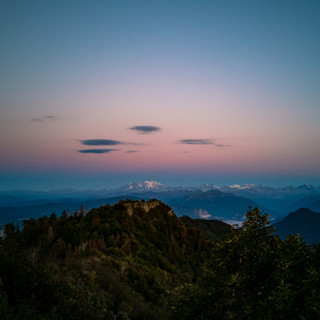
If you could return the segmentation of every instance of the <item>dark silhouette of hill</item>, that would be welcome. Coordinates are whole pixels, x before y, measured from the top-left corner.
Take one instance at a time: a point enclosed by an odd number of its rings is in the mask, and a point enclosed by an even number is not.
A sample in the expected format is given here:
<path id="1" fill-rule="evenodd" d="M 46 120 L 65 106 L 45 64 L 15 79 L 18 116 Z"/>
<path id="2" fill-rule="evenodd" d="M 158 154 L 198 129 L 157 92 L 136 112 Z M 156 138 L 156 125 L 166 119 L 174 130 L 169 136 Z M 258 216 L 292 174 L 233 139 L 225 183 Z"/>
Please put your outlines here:
<path id="1" fill-rule="evenodd" d="M 216 242 L 220 240 L 223 236 L 230 232 L 232 228 L 230 225 L 225 223 L 221 221 L 215 220 L 193 219 L 187 216 L 184 216 L 180 218 L 188 227 L 193 227 L 197 229 L 202 233 L 208 237 L 210 239 Z"/>
<path id="2" fill-rule="evenodd" d="M 282 237 L 280 238 L 285 238 L 286 236 L 291 235 L 300 234 L 303 240 L 309 243 L 320 243 L 320 214 L 312 211 L 312 210 L 305 208 L 300 209 L 291 213 L 285 218 L 281 221 L 276 223 L 273 225 L 276 229 L 276 233 Z"/>

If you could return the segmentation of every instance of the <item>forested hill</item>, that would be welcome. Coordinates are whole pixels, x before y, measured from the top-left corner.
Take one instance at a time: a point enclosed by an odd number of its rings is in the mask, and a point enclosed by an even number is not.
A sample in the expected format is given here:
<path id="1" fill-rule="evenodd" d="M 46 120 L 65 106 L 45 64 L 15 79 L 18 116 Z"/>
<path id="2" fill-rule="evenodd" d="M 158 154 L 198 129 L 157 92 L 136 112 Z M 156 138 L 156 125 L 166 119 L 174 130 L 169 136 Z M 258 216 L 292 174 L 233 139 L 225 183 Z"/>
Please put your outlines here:
<path id="1" fill-rule="evenodd" d="M 5 239 L 1 242 L 0 273 L 3 284 L 0 288 L 2 296 L 7 298 L 7 313 L 21 318 L 26 313 L 30 313 L 30 317 L 55 317 L 63 319 L 112 319 L 115 314 L 119 320 L 124 314 L 133 319 L 168 319 L 170 312 L 168 293 L 176 287 L 185 283 L 192 283 L 201 275 L 203 265 L 210 256 L 214 243 L 205 233 L 192 226 L 191 218 L 187 225 L 174 214 L 170 207 L 157 200 L 145 201 L 128 201 L 119 202 L 112 206 L 108 205 L 92 210 L 85 215 L 81 212 L 76 212 L 72 215 L 63 214 L 59 219 L 55 214 L 35 220 L 31 219 L 24 222 L 24 228 L 19 232 L 12 223 L 5 227 Z M 229 225 L 219 222 L 209 222 L 207 232 L 211 235 L 216 233 L 216 240 L 232 229 Z"/>
<path id="2" fill-rule="evenodd" d="M 247 219 L 240 228 L 234 229 L 224 223 L 212 221 L 194 220 L 187 217 L 178 218 L 168 206 L 158 200 L 142 201 L 128 201 L 93 209 L 87 215 L 80 211 L 71 215 L 63 214 L 59 219 L 55 214 L 35 220 L 24 221 L 24 227 L 21 231 L 12 224 L 5 225 L 4 236 L 0 241 L 0 319 L 110 319 L 114 320 L 143 319 L 174 319 L 178 320 L 195 319 L 320 319 L 319 295 L 320 277 L 320 245 L 306 245 L 298 236 L 292 236 L 284 240 L 274 234 L 266 216 L 257 209 L 247 211 Z"/>

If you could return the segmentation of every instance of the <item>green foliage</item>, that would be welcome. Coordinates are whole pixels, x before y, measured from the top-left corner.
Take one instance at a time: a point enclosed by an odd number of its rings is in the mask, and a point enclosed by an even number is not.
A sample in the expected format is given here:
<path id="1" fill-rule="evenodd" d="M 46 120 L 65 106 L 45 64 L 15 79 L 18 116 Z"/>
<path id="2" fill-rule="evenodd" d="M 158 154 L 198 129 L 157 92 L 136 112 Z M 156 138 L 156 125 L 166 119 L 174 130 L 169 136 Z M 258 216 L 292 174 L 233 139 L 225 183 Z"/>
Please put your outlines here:
<path id="1" fill-rule="evenodd" d="M 69 216 L 65 211 L 59 219 L 56 215 L 25 221 L 23 230 L 19 230 L 12 224 L 5 226 L 5 235 L 0 250 L 0 274 L 4 284 L 0 287 L 1 313 L 14 315 L 18 318 L 25 314 L 32 319 L 170 319 L 170 292 L 178 285 L 195 279 L 205 260 L 210 254 L 213 243 L 192 227 L 188 227 L 174 215 L 169 207 L 158 201 L 145 202 L 121 201 L 113 206 L 106 206 L 91 210 L 87 215 L 77 213 Z"/>
<path id="2" fill-rule="evenodd" d="M 250 208 L 247 213 L 247 219 L 240 228 L 234 230 L 217 246 L 213 250 L 213 254 L 201 279 L 194 285 L 185 285 L 175 292 L 173 306 L 175 313 L 175 319 L 312 319 L 317 319 L 320 315 L 320 295 L 318 290 L 320 283 L 319 263 L 315 261 L 316 253 L 315 248 L 304 243 L 297 237 L 288 237 L 285 241 L 281 241 L 279 237 L 273 235 L 273 231 L 268 222 L 268 216 L 261 213 L 258 208 L 252 209 Z"/>
<path id="3" fill-rule="evenodd" d="M 320 245 L 306 245 L 298 236 L 290 236 L 284 241 L 274 235 L 268 221 L 268 216 L 256 208 L 247 210 L 247 219 L 240 228 L 229 229 L 225 224 L 176 217 L 169 207 L 156 200 L 147 202 L 141 201 L 121 201 L 113 206 L 104 206 L 90 211 L 86 215 L 82 212 L 71 215 L 65 213 L 59 218 L 55 215 L 25 222 L 22 231 L 12 224 L 4 227 L 4 238 L 0 240 L 0 319 L 108 319 L 113 320 L 144 319 L 320 319 L 320 272 Z"/>

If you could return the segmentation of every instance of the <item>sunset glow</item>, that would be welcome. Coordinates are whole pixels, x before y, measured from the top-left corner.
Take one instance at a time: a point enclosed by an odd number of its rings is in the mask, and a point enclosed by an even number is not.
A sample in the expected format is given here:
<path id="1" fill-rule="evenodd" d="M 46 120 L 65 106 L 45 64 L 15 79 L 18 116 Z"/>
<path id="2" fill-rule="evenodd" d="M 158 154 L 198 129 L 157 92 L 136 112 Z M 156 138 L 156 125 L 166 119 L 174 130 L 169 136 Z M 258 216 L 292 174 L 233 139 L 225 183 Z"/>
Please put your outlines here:
<path id="1" fill-rule="evenodd" d="M 1 4 L 0 17 L 2 47 L 0 65 L 2 75 L 0 81 L 0 144 L 1 150 L 0 167 L 1 189 L 24 188 L 48 189 L 69 187 L 90 188 L 108 188 L 135 180 L 152 179 L 173 185 L 207 183 L 250 183 L 282 185 L 303 183 L 320 184 L 320 40 L 320 3 L 316 1 L 269 1 L 265 3 L 229 1 L 97 1 L 93 2 L 73 1 L 6 1 Z"/>

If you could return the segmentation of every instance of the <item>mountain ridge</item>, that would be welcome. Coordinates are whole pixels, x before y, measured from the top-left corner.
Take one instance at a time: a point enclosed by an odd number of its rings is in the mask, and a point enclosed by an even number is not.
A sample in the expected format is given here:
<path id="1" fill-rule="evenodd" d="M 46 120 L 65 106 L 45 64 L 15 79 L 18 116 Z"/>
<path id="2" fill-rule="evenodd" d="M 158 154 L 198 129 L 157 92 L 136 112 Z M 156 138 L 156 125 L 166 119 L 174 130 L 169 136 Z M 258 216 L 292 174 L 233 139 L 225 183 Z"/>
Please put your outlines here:
<path id="1" fill-rule="evenodd" d="M 22 197 L 27 196 L 31 197 L 35 195 L 39 198 L 60 196 L 68 196 L 80 194 L 111 194 L 115 192 L 129 192 L 162 191 L 185 190 L 193 191 L 198 190 L 205 192 L 213 189 L 225 192 L 251 192 L 252 195 L 264 194 L 272 198 L 278 198 L 290 195 L 296 196 L 297 195 L 305 195 L 320 194 L 320 186 L 314 186 L 307 184 L 296 186 L 275 187 L 263 185 L 249 184 L 240 185 L 236 184 L 221 186 L 208 183 L 197 186 L 167 186 L 155 180 L 143 180 L 145 181 L 131 182 L 121 187 L 105 189 L 95 189 L 79 190 L 71 188 L 58 189 L 47 191 L 42 191 L 22 189 L 12 190 L 0 190 L 0 196 L 10 195 L 14 195 Z"/>
<path id="2" fill-rule="evenodd" d="M 0 191 L 0 223 L 5 223 L 19 219 L 34 217 L 39 217 L 44 214 L 49 214 L 53 212 L 60 214 L 65 210 L 79 210 L 82 205 L 90 209 L 106 203 L 112 204 L 114 199 L 143 199 L 147 200 L 156 198 L 170 205 L 179 216 L 187 215 L 193 218 L 211 219 L 212 218 L 227 221 L 231 220 L 242 221 L 248 207 L 258 207 L 272 215 L 273 219 L 284 217 L 291 212 L 303 207 L 317 211 L 320 207 L 320 187 L 315 187 L 307 184 L 296 187 L 291 186 L 279 188 L 251 184 L 239 185 L 235 184 L 222 187 L 212 184 L 203 184 L 198 187 L 181 186 L 177 187 L 169 187 L 157 181 L 151 180 L 130 183 L 117 189 L 86 190 L 64 189 L 52 191 Z"/>
<path id="3" fill-rule="evenodd" d="M 293 212 L 292 212 L 282 220 L 272 225 L 276 228 L 276 234 L 280 235 L 280 237 L 284 239 L 286 236 L 291 235 L 300 234 L 303 240 L 309 243 L 320 243 L 320 213 L 311 210 L 307 208 L 301 208 Z"/>

